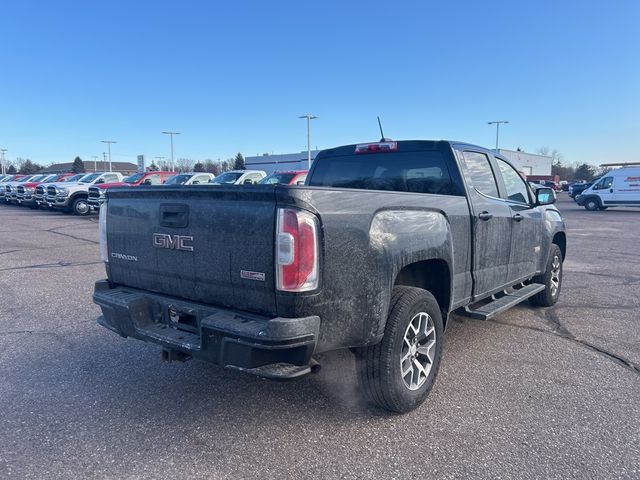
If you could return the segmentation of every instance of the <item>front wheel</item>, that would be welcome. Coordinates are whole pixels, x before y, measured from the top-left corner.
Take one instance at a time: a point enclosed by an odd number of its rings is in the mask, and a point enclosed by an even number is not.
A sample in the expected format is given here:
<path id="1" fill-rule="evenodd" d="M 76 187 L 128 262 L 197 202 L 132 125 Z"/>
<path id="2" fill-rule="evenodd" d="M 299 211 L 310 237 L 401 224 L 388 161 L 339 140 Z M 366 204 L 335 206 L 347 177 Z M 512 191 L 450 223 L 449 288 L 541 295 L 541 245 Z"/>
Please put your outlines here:
<path id="1" fill-rule="evenodd" d="M 71 209 L 72 213 L 82 216 L 87 215 L 90 211 L 90 207 L 86 198 L 78 198 L 73 201 Z"/>
<path id="2" fill-rule="evenodd" d="M 533 278 L 533 283 L 540 283 L 544 284 L 546 288 L 529 299 L 533 305 L 547 307 L 552 306 L 558 301 L 563 277 L 563 256 L 560 248 L 557 244 L 552 244 L 550 249 L 548 262 L 544 273 Z"/>
<path id="3" fill-rule="evenodd" d="M 584 205 L 586 210 L 591 211 L 595 211 L 599 209 L 600 207 L 600 203 L 594 198 L 590 198 L 586 200 Z"/>
<path id="4" fill-rule="evenodd" d="M 434 383 L 439 367 L 442 353 L 443 331 L 443 324 L 441 312 L 436 300 L 430 292 L 415 287 L 398 286 L 393 289 L 389 313 L 382 341 L 378 344 L 360 349 L 356 355 L 359 380 L 366 399 L 372 403 L 387 410 L 399 413 L 406 413 L 420 406 L 426 398 Z"/>

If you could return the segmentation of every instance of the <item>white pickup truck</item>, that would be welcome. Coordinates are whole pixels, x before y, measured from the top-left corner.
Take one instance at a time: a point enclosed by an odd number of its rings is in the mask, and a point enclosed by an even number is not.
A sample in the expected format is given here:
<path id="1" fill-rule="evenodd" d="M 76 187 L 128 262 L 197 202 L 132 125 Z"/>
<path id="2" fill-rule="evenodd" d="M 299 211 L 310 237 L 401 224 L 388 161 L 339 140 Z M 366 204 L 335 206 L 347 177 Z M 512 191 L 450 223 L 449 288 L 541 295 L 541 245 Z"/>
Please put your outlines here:
<path id="1" fill-rule="evenodd" d="M 121 182 L 124 176 L 118 172 L 95 172 L 85 175 L 76 182 L 65 182 L 48 184 L 46 190 L 46 202 L 49 207 L 60 209 L 79 215 L 86 215 L 90 213 L 91 209 L 88 200 L 89 186 L 105 183 Z"/>

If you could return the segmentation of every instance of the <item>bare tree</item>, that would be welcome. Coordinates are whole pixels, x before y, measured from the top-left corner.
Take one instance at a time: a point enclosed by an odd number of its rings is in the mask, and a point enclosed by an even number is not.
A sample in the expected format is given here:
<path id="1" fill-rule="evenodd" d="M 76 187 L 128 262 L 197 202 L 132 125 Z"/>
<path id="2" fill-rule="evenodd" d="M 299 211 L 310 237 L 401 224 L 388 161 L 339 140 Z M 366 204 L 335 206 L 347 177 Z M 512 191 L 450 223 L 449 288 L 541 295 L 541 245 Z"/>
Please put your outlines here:
<path id="1" fill-rule="evenodd" d="M 186 158 L 179 158 L 176 162 L 176 169 L 181 172 L 189 172 L 193 171 L 193 167 L 195 163 L 196 162 L 192 159 Z"/>
<path id="2" fill-rule="evenodd" d="M 560 151 L 556 149 L 551 149 L 546 146 L 537 149 L 536 153 L 540 155 L 549 156 L 552 158 L 552 163 L 558 163 L 563 161 L 564 157 Z"/>

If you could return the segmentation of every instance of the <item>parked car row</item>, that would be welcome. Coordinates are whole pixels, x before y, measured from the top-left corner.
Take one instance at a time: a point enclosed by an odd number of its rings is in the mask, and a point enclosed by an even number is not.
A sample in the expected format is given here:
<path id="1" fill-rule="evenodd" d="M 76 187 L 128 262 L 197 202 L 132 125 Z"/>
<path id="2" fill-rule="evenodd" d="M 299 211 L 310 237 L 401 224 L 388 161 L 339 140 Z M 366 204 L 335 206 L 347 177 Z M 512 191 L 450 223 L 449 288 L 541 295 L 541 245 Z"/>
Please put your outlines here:
<path id="1" fill-rule="evenodd" d="M 296 171 L 276 172 L 270 175 L 261 170 L 236 170 L 223 173 L 217 177 L 210 173 L 202 172 L 180 173 L 165 171 L 152 171 L 135 173 L 126 177 L 119 172 L 94 172 L 86 174 L 65 173 L 61 174 L 5 175 L 0 177 L 0 202 L 17 204 L 34 208 L 43 207 L 60 210 L 78 215 L 86 215 L 99 208 L 105 202 L 107 190 L 113 188 L 126 188 L 140 186 L 168 185 L 172 186 L 185 185 L 239 185 L 262 184 L 277 185 L 286 184 L 290 185 L 303 184 L 306 178 L 307 171 Z"/>

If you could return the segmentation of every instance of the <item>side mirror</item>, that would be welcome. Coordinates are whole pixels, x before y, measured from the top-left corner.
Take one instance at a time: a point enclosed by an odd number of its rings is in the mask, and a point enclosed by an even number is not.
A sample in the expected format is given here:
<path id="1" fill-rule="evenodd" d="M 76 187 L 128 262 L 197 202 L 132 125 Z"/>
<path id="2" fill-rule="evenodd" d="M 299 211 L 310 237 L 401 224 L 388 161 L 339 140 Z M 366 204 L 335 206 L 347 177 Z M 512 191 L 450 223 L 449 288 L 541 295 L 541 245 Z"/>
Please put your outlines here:
<path id="1" fill-rule="evenodd" d="M 100 184 L 104 183 L 104 179 L 100 179 L 96 181 L 95 184 Z"/>
<path id="2" fill-rule="evenodd" d="M 304 185 L 305 183 L 305 181 L 298 181 L 297 180 L 296 185 Z"/>
<path id="3" fill-rule="evenodd" d="M 555 203 L 556 199 L 556 195 L 553 189 L 547 187 L 543 187 L 536 190 L 536 205 L 549 205 Z"/>
<path id="4" fill-rule="evenodd" d="M 253 184 L 253 181 L 250 179 L 245 179 L 243 183 L 246 185 L 249 184 Z"/>
<path id="5" fill-rule="evenodd" d="M 145 185 L 151 185 L 151 180 L 149 179 L 147 179 L 143 181 L 142 184 Z"/>
<path id="6" fill-rule="evenodd" d="M 192 185 L 196 185 L 200 183 L 199 181 L 194 181 L 193 180 Z"/>

